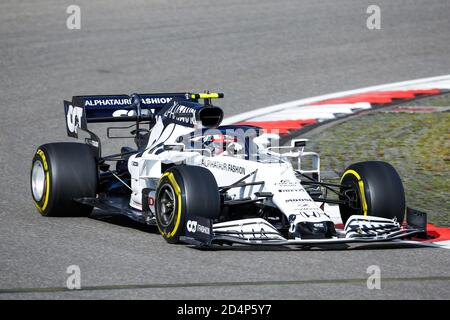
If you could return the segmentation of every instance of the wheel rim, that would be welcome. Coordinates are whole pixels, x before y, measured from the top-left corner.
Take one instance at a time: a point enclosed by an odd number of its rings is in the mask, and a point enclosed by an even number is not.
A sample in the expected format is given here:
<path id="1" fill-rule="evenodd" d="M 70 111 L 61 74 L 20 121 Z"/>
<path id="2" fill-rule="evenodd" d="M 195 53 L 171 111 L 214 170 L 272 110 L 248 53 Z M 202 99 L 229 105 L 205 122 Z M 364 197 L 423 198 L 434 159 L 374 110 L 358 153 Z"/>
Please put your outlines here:
<path id="1" fill-rule="evenodd" d="M 157 207 L 160 217 L 161 226 L 165 227 L 169 226 L 173 219 L 175 215 L 176 207 L 176 199 L 174 190 L 171 185 L 166 184 L 161 187 L 159 194 Z"/>
<path id="2" fill-rule="evenodd" d="M 45 178 L 45 172 L 42 163 L 38 160 L 36 160 L 33 164 L 31 180 L 33 197 L 38 202 L 42 200 L 44 194 L 45 184 L 46 183 Z"/>

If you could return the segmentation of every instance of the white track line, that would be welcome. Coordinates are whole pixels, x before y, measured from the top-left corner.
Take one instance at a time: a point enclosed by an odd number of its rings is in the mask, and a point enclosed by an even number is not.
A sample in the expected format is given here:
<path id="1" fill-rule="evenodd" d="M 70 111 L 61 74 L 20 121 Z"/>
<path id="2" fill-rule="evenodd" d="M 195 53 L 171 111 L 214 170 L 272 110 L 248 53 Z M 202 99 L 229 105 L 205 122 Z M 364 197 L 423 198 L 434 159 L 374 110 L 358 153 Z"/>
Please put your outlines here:
<path id="1" fill-rule="evenodd" d="M 442 76 L 418 79 L 414 80 L 387 84 L 367 87 L 358 89 L 334 93 L 287 102 L 258 109 L 232 116 L 225 119 L 224 118 L 223 125 L 228 125 L 254 118 L 278 113 L 283 109 L 292 108 L 302 106 L 316 102 L 334 98 L 336 98 L 372 91 L 392 90 L 419 89 L 439 88 L 440 89 L 450 89 L 450 75 L 444 75 Z"/>

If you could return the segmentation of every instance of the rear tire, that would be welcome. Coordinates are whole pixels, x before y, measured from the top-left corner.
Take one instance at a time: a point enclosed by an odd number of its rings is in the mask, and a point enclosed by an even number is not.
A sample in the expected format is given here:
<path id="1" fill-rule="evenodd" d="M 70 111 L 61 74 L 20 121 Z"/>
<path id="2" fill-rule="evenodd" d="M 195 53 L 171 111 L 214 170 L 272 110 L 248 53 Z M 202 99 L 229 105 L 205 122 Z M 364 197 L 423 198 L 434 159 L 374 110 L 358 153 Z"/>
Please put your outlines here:
<path id="1" fill-rule="evenodd" d="M 158 185 L 155 198 L 156 218 L 157 225 L 160 232 L 167 242 L 172 243 L 178 243 L 180 240 L 180 236 L 184 235 L 186 221 L 186 217 L 198 216 L 216 220 L 220 214 L 220 198 L 217 183 L 214 177 L 210 171 L 202 167 L 182 165 L 172 167 L 165 172 L 161 178 Z"/>
<path id="2" fill-rule="evenodd" d="M 396 218 L 398 222 L 403 223 L 405 212 L 405 195 L 403 185 L 399 175 L 391 164 L 381 161 L 368 161 L 353 164 L 346 169 L 341 179 L 341 184 L 350 186 L 352 191 L 356 198 L 356 206 L 352 207 L 347 204 L 339 206 L 342 220 L 344 225 L 351 215 L 367 215 L 392 219 Z M 340 197 L 340 200 L 345 200 L 345 197 Z M 341 192 L 346 190 L 342 187 Z"/>
<path id="3" fill-rule="evenodd" d="M 75 202 L 72 199 L 86 197 L 95 197 L 97 192 L 98 178 L 98 172 L 93 147 L 85 144 L 75 143 L 51 143 L 40 146 L 33 158 L 30 176 L 31 193 L 35 206 L 42 215 L 47 216 L 85 216 L 91 213 L 92 207 Z"/>

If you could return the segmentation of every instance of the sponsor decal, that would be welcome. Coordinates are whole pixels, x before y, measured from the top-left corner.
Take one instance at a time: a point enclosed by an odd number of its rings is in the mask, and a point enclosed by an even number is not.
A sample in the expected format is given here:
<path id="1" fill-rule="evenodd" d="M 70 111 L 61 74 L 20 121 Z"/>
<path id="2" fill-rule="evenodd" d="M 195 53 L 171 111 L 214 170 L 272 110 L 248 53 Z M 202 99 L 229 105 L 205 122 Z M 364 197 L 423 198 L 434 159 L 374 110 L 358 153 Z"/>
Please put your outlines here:
<path id="1" fill-rule="evenodd" d="M 82 128 L 82 124 L 83 110 L 81 107 L 75 107 L 71 105 L 68 106 L 67 115 L 67 128 L 70 133 L 78 134 L 78 128 Z"/>
<path id="2" fill-rule="evenodd" d="M 127 98 L 122 98 L 116 99 L 113 98 L 109 99 L 90 99 L 85 100 L 85 106 L 95 107 L 98 106 L 118 106 L 131 105 L 131 99 Z M 168 103 L 172 101 L 172 98 L 161 97 L 157 97 L 153 98 L 147 97 L 149 98 L 141 98 L 141 103 L 146 105 L 159 104 L 164 104 Z"/>
<path id="3" fill-rule="evenodd" d="M 172 98 L 167 98 L 163 97 L 161 98 L 142 98 L 141 101 L 144 104 L 164 104 L 168 103 L 172 101 Z"/>
<path id="4" fill-rule="evenodd" d="M 232 164 L 222 162 L 203 158 L 202 161 L 202 166 L 209 168 L 212 168 L 230 172 L 237 173 L 243 175 L 245 175 L 246 169 L 243 167 Z"/>
<path id="5" fill-rule="evenodd" d="M 66 118 L 66 127 L 68 136 L 78 138 L 78 129 L 82 129 L 84 130 L 87 128 L 85 115 L 84 108 L 77 106 L 73 106 L 71 102 L 64 101 L 64 107 Z"/>
<path id="6" fill-rule="evenodd" d="M 302 188 L 295 188 L 291 189 L 279 189 L 278 192 L 281 193 L 288 193 L 305 192 L 307 191 Z"/>
<path id="7" fill-rule="evenodd" d="M 285 202 L 287 203 L 291 203 L 295 202 L 293 203 L 306 202 L 313 202 L 313 200 L 308 198 L 298 199 L 300 198 L 296 198 L 294 199 L 286 199 Z"/>
<path id="8" fill-rule="evenodd" d="M 195 233 L 197 232 L 202 233 L 208 235 L 210 235 L 210 227 L 199 224 L 198 221 L 192 220 L 188 220 L 186 224 L 187 231 L 191 233 Z"/>
<path id="9" fill-rule="evenodd" d="M 108 106 L 127 105 L 131 105 L 131 103 L 130 99 L 94 99 L 92 100 L 86 100 L 85 102 L 85 106 L 95 107 L 96 106 Z"/>
<path id="10" fill-rule="evenodd" d="M 186 224 L 187 231 L 192 232 L 192 233 L 196 232 L 197 225 L 197 221 L 194 221 L 188 220 Z"/>
<path id="11" fill-rule="evenodd" d="M 147 218 L 154 217 L 155 195 L 155 191 L 149 188 L 144 188 L 142 191 L 142 211 L 147 214 Z"/>
<path id="12" fill-rule="evenodd" d="M 302 184 L 301 183 L 297 181 L 295 181 L 283 179 L 284 180 L 280 180 L 277 184 L 276 182 L 275 185 L 279 185 L 281 187 L 297 187 Z"/>

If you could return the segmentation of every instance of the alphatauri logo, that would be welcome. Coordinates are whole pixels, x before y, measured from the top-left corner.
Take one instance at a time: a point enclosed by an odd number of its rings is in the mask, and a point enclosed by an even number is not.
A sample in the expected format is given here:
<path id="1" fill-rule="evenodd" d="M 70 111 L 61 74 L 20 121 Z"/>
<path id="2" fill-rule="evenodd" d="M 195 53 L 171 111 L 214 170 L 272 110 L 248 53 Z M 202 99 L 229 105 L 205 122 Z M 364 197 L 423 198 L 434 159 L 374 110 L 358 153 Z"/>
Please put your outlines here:
<path id="1" fill-rule="evenodd" d="M 197 221 L 193 221 L 189 220 L 187 222 L 187 229 L 188 231 L 193 233 L 196 232 L 197 226 Z"/>
<path id="2" fill-rule="evenodd" d="M 78 128 L 81 128 L 82 119 L 83 115 L 83 109 L 75 106 L 69 105 L 66 118 L 67 126 L 69 131 L 76 134 L 78 130 Z"/>
<path id="3" fill-rule="evenodd" d="M 201 225 L 196 221 L 192 220 L 188 220 L 186 224 L 187 231 L 193 233 L 199 232 L 205 234 L 209 235 L 210 233 L 210 227 Z"/>

